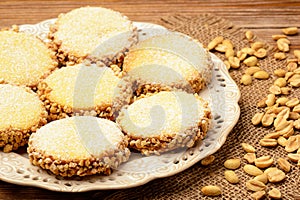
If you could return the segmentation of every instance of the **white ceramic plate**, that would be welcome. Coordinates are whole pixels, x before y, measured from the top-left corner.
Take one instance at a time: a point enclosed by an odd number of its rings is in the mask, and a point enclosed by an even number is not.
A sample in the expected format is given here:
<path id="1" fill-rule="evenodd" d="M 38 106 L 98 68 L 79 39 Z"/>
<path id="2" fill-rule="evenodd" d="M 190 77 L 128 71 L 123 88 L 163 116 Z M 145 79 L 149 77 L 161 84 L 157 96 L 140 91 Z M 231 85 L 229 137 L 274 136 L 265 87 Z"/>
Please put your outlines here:
<path id="1" fill-rule="evenodd" d="M 209 101 L 212 109 L 213 117 L 212 128 L 208 133 L 206 138 L 194 147 L 189 149 L 183 149 L 156 156 L 145 157 L 135 153 L 131 156 L 129 161 L 123 164 L 109 176 L 96 175 L 92 176 L 71 178 L 62 178 L 51 174 L 35 166 L 31 165 L 26 153 L 22 154 L 18 154 L 13 152 L 9 153 L 0 152 L 0 180 L 21 185 L 35 186 L 55 191 L 74 192 L 80 192 L 92 190 L 117 189 L 135 187 L 146 183 L 157 178 L 170 176 L 180 172 L 190 167 L 205 157 L 217 151 L 224 143 L 227 136 L 237 122 L 240 114 L 240 109 L 238 105 L 238 101 L 240 97 L 239 89 L 228 73 L 226 68 L 222 61 L 212 54 L 214 66 L 213 71 L 213 79 L 210 85 L 205 90 L 200 93 L 202 97 Z M 48 31 L 49 25 L 54 23 L 55 19 L 50 19 L 34 25 L 21 25 L 20 30 L 36 35 L 42 39 L 45 40 Z M 152 34 L 158 34 L 167 30 L 159 25 L 144 23 L 136 23 L 134 24 L 141 30 L 139 33 L 141 37 L 146 37 Z"/>

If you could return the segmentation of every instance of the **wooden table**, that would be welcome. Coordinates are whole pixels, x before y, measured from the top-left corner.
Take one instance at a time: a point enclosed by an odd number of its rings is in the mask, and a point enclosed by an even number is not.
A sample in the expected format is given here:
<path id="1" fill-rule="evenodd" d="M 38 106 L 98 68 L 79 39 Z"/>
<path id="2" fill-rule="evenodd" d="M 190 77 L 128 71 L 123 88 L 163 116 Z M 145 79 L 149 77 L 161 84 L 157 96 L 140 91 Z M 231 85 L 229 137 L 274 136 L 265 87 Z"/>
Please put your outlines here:
<path id="1" fill-rule="evenodd" d="M 131 20 L 137 21 L 152 22 L 156 21 L 160 18 L 170 14 L 179 13 L 186 15 L 196 15 L 202 13 L 209 13 L 226 18 L 231 21 L 236 25 L 253 31 L 261 38 L 268 42 L 272 43 L 271 34 L 280 34 L 283 27 L 294 26 L 300 27 L 300 0 L 256 0 L 241 0 L 237 1 L 229 0 L 214 0 L 206 1 L 195 0 L 157 1 L 126 0 L 121 1 L 115 0 L 102 0 L 101 2 L 91 1 L 40 1 L 36 0 L 30 1 L 10 1 L 2 0 L 0 3 L 0 28 L 10 26 L 13 24 L 33 24 L 43 20 L 57 17 L 58 13 L 66 12 L 74 8 L 86 5 L 95 6 L 101 6 L 114 9 L 123 13 L 128 16 Z M 0 199 L 7 200 L 14 199 L 101 199 L 104 197 L 95 191 L 80 193 L 58 193 L 37 188 L 20 186 L 7 183 L 0 181 Z M 292 45 L 291 49 L 300 48 L 300 42 L 299 37 L 291 38 Z M 104 194 L 110 194 L 115 191 L 108 191 Z"/>

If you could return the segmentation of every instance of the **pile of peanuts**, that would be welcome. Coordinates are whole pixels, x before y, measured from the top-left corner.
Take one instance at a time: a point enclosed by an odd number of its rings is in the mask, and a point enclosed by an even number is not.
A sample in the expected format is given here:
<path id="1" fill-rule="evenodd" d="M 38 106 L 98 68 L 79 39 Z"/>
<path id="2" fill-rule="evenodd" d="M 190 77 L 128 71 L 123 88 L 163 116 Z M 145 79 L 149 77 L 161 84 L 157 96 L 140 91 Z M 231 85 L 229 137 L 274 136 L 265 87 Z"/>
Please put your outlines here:
<path id="1" fill-rule="evenodd" d="M 246 162 L 243 168 L 244 173 L 254 177 L 246 182 L 246 188 L 254 193 L 250 194 L 251 198 L 257 200 L 262 199 L 266 194 L 273 199 L 278 199 L 283 198 L 280 190 L 274 187 L 268 189 L 267 182 L 276 183 L 284 181 L 291 168 L 291 161 L 300 167 L 300 135 L 296 134 L 295 130 L 300 130 L 300 100 L 297 98 L 289 98 L 284 95 L 288 95 L 292 92 L 292 88 L 296 88 L 300 87 L 300 50 L 293 50 L 293 58 L 287 55 L 290 51 L 290 40 L 286 37 L 298 34 L 298 28 L 294 27 L 282 29 L 283 34 L 272 35 L 272 39 L 276 41 L 276 51 L 273 55 L 276 60 L 286 60 L 286 69 L 276 69 L 274 72 L 276 79 L 269 89 L 269 94 L 257 103 L 257 108 L 264 108 L 264 112 L 259 112 L 254 115 L 252 119 L 252 124 L 256 126 L 270 127 L 274 126 L 275 131 L 267 134 L 259 141 L 259 145 L 264 147 L 271 148 L 281 145 L 287 153 L 287 158 L 281 157 L 277 158 L 267 155 L 256 158 L 256 151 L 255 147 L 247 143 L 240 144 L 245 152 L 243 159 L 239 158 L 232 158 L 225 161 L 223 166 L 227 169 L 224 172 L 224 178 L 231 184 L 235 184 L 239 183 L 239 177 L 234 171 L 240 167 L 243 160 Z M 260 68 L 259 60 L 265 58 L 269 53 L 264 42 L 254 41 L 255 37 L 252 31 L 246 31 L 245 36 L 251 45 L 243 48 L 235 53 L 233 43 L 219 35 L 208 44 L 209 51 L 217 51 L 225 54 L 226 59 L 224 62 L 228 70 L 231 69 L 239 69 L 242 61 L 248 67 L 244 72 L 240 81 L 242 85 L 250 85 L 253 79 L 267 79 L 270 77 L 269 73 Z M 222 194 L 221 187 L 214 185 L 208 185 L 201 189 L 202 193 L 207 196 L 218 196 Z M 203 166 L 207 166 L 214 162 L 215 156 L 211 155 L 200 161 Z M 278 167 L 273 166 L 276 162 Z"/>

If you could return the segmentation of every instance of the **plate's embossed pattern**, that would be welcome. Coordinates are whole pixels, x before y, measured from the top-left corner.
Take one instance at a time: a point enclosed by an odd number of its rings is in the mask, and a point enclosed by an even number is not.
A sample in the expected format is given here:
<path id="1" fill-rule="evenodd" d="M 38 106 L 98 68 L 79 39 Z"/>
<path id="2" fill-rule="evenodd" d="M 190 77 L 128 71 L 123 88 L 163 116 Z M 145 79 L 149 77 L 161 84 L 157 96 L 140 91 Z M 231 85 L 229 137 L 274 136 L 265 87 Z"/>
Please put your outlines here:
<path id="1" fill-rule="evenodd" d="M 145 157 L 138 154 L 132 154 L 128 162 L 123 164 L 109 176 L 93 175 L 93 176 L 70 178 L 62 178 L 51 174 L 31 164 L 27 158 L 27 154 L 7 153 L 0 152 L 0 180 L 16 184 L 35 186 L 55 191 L 76 192 L 104 189 L 116 189 L 133 187 L 144 184 L 156 178 L 170 176 L 180 172 L 188 168 L 205 157 L 217 151 L 224 143 L 227 136 L 237 122 L 240 114 L 240 109 L 238 105 L 238 101 L 240 97 L 239 89 L 228 73 L 226 68 L 222 61 L 212 54 L 212 59 L 214 64 L 213 73 L 213 79 L 211 84 L 209 84 L 208 88 L 201 92 L 201 96 L 209 101 L 213 114 L 212 127 L 203 141 L 198 143 L 195 147 L 188 149 L 183 149 L 162 154 L 161 156 L 155 156 Z M 54 23 L 55 19 L 50 19 L 34 25 L 21 25 L 19 30 L 36 35 L 43 40 L 47 40 L 46 38 L 48 31 L 49 25 Z M 154 24 L 134 22 L 136 26 L 141 29 L 140 33 L 142 37 L 143 29 L 155 28 L 164 29 L 163 27 Z"/>

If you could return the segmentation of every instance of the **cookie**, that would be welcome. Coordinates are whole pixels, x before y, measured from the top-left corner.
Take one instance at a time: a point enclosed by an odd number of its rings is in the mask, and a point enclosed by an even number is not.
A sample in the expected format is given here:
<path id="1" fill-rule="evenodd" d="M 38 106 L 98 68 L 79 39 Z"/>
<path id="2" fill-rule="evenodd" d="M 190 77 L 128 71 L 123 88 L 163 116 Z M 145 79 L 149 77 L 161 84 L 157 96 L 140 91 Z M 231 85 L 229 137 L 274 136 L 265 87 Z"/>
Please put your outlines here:
<path id="1" fill-rule="evenodd" d="M 158 93 L 150 95 L 136 101 L 130 105 L 123 108 L 118 117 L 117 122 L 121 127 L 123 131 L 129 138 L 129 146 L 132 148 L 137 150 L 146 155 L 157 154 L 175 149 L 181 147 L 191 147 L 198 141 L 204 138 L 210 126 L 211 116 L 211 112 L 208 106 L 208 103 L 196 94 L 195 95 L 184 92 L 171 92 L 163 91 Z"/>
<path id="2" fill-rule="evenodd" d="M 52 172 L 53 174 L 65 177 L 78 176 L 83 176 L 97 174 L 104 174 L 108 175 L 122 163 L 127 161 L 130 155 L 129 149 L 127 148 L 128 142 L 126 138 L 116 123 L 105 119 L 89 116 L 76 116 L 74 117 L 66 118 L 48 123 L 30 136 L 28 147 L 28 153 L 30 161 L 32 164 Z"/>
<path id="3" fill-rule="evenodd" d="M 48 49 L 46 45 L 39 39 L 32 35 L 26 33 L 9 30 L 7 31 L 0 31 L 0 78 L 1 82 L 17 85 L 21 85 L 28 86 L 32 88 L 35 88 L 39 82 L 50 74 L 57 66 L 57 62 L 54 56 L 55 53 Z"/>
<path id="4" fill-rule="evenodd" d="M 211 81 L 212 71 L 212 66 L 213 66 L 209 52 L 197 41 L 183 34 L 175 32 L 170 32 L 162 35 L 153 36 L 140 42 L 135 46 L 131 48 L 128 54 L 124 59 L 123 70 L 128 73 L 137 84 L 137 95 L 144 94 L 148 92 L 177 89 L 181 89 L 193 93 L 193 92 L 197 93 L 207 85 Z"/>
<path id="5" fill-rule="evenodd" d="M 86 65 L 82 63 L 73 66 L 65 67 L 59 69 L 55 71 L 43 81 L 39 84 L 37 93 L 44 103 L 46 108 L 49 113 L 48 121 L 64 118 L 68 116 L 81 115 L 89 115 L 101 117 L 113 120 L 123 106 L 129 104 L 132 94 L 131 83 L 124 78 L 120 78 L 116 76 L 112 69 L 108 67 L 98 67 L 96 64 Z"/>
<path id="6" fill-rule="evenodd" d="M 59 60 L 63 64 L 67 63 L 70 64 L 79 63 L 86 59 L 94 61 L 99 61 L 107 65 L 114 63 L 117 63 L 122 60 L 128 48 L 137 42 L 137 31 L 130 20 L 117 11 L 100 7 L 80 7 L 82 8 L 75 9 L 65 14 L 60 14 L 55 24 L 50 29 L 49 37 L 52 41 L 52 48 L 57 51 Z"/>
<path id="7" fill-rule="evenodd" d="M 46 123 L 47 113 L 42 103 L 38 97 L 31 89 L 19 86 L 15 86 L 7 84 L 0 84 L 0 120 L 0 149 L 2 147 L 4 152 L 9 152 L 27 144 L 30 134 Z"/>

